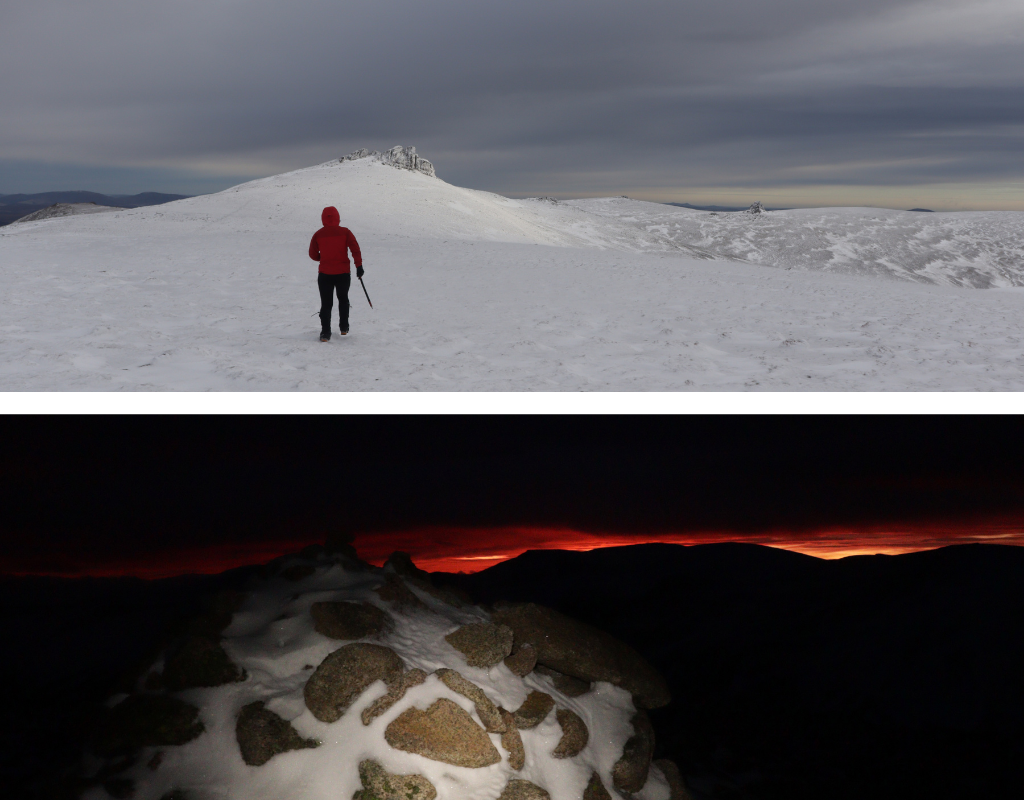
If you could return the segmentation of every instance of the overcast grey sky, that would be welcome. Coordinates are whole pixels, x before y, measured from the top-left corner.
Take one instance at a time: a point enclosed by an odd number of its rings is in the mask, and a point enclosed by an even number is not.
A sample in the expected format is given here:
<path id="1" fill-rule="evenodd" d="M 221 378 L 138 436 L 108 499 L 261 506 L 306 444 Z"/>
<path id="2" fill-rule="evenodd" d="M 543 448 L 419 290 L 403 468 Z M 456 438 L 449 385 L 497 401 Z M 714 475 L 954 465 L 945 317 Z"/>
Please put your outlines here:
<path id="1" fill-rule="evenodd" d="M 650 200 L 788 205 L 866 205 L 1024 209 L 1024 3 L 1019 0 L 725 0 L 519 0 L 515 2 L 378 0 L 5 0 L 0 15 L 0 194 L 65 189 L 126 193 L 150 190 L 193 194 L 218 190 L 245 180 L 322 162 L 357 149 L 415 145 L 449 183 L 513 195 L 576 196 L 622 194 Z"/>

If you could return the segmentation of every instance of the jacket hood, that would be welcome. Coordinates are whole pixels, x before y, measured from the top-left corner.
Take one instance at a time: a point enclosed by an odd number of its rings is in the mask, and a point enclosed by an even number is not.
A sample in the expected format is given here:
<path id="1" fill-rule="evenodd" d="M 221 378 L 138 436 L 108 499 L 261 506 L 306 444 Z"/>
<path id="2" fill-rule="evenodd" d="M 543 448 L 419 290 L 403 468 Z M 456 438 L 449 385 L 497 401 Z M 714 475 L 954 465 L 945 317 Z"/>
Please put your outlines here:
<path id="1" fill-rule="evenodd" d="M 340 225 L 340 215 L 337 209 L 332 206 L 323 209 L 321 217 L 323 225 L 328 227 Z"/>

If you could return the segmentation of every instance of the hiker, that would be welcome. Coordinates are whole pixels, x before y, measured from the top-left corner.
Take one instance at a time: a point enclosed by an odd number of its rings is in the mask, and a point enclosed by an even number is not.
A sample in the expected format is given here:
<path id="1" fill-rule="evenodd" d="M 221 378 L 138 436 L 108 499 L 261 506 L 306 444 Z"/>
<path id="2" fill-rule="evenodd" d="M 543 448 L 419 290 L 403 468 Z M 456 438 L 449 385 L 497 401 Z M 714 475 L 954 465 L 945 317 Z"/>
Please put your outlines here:
<path id="1" fill-rule="evenodd" d="M 357 268 L 357 278 L 362 278 L 364 272 L 359 246 L 352 232 L 347 228 L 340 226 L 340 215 L 335 207 L 325 207 L 321 215 L 323 226 L 313 235 L 309 249 L 310 258 L 319 262 L 318 286 L 321 298 L 321 309 L 319 313 L 321 324 L 320 342 L 328 342 L 331 337 L 331 317 L 333 302 L 333 293 L 337 293 L 339 308 L 339 329 L 342 336 L 349 333 L 349 309 L 348 294 L 351 279 L 348 253 L 350 249 Z"/>

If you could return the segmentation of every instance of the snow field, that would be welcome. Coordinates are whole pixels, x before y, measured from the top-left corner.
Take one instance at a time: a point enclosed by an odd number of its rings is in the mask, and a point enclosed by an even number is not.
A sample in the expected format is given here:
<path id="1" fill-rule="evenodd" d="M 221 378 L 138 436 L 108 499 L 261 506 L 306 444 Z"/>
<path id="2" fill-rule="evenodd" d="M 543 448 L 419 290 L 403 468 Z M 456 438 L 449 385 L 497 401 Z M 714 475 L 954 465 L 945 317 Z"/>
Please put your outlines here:
<path id="1" fill-rule="evenodd" d="M 320 166 L 157 207 L 28 223 L 0 229 L 0 385 L 4 390 L 625 391 L 750 390 L 794 391 L 1013 390 L 1024 388 L 1024 288 L 1011 260 L 1021 250 L 1024 215 L 1009 212 L 956 215 L 845 209 L 718 215 L 614 198 L 556 203 L 506 198 L 456 187 L 427 176 L 366 161 Z M 305 253 L 325 205 L 335 205 L 362 245 L 373 311 L 353 279 L 351 335 L 334 339 L 318 342 L 316 266 Z M 824 231 L 809 244 L 809 224 Z"/>

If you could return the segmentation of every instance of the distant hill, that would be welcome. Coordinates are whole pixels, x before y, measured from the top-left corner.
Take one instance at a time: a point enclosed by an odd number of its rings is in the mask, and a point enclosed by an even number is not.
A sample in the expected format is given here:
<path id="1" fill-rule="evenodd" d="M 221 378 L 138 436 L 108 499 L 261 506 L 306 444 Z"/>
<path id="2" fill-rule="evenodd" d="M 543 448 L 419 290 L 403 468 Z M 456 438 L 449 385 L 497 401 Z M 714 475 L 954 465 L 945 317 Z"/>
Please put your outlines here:
<path id="1" fill-rule="evenodd" d="M 40 193 L 0 195 L 0 227 L 23 217 L 58 203 L 71 204 L 94 203 L 98 206 L 106 206 L 122 208 L 133 208 L 157 205 L 190 197 L 186 196 L 153 192 L 146 192 L 133 195 L 107 195 L 86 191 L 56 191 Z"/>

